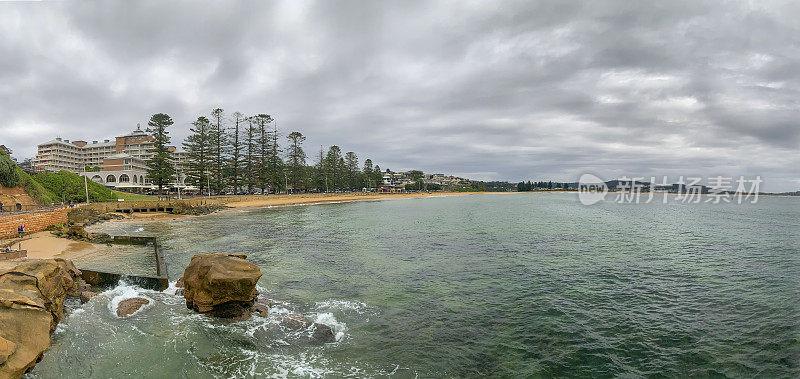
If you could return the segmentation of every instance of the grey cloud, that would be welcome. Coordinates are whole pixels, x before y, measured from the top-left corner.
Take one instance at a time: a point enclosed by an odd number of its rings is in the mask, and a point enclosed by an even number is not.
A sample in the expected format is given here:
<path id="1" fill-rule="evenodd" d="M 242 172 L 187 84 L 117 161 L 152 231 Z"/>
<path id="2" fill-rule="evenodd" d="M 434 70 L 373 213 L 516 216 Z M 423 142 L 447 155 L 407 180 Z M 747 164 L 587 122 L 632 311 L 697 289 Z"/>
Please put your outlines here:
<path id="1" fill-rule="evenodd" d="M 768 190 L 797 190 L 800 138 L 797 67 L 800 53 L 799 5 L 784 2 L 726 3 L 700 1 L 646 3 L 623 1 L 560 2 L 548 1 L 464 2 L 460 1 L 210 2 L 206 3 L 139 1 L 120 3 L 0 3 L 0 113 L 0 143 L 9 145 L 21 156 L 32 156 L 36 145 L 56 133 L 68 138 L 106 138 L 126 132 L 156 112 L 168 112 L 176 122 L 172 132 L 175 143 L 186 136 L 190 122 L 217 106 L 249 114 L 265 112 L 274 115 L 285 134 L 296 129 L 308 136 L 307 151 L 313 157 L 320 145 L 336 144 L 388 168 L 471 174 L 476 178 L 509 180 L 540 179 L 573 180 L 586 170 L 603 175 L 740 175 L 763 175 Z"/>

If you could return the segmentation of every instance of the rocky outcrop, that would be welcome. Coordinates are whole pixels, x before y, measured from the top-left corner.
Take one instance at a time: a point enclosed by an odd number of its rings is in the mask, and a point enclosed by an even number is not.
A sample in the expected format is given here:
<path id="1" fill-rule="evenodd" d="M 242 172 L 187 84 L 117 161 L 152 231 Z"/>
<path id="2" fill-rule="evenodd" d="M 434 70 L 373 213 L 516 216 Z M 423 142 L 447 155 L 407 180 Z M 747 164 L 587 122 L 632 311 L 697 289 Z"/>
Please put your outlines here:
<path id="1" fill-rule="evenodd" d="M 116 313 L 118 317 L 127 317 L 139 310 L 142 307 L 150 303 L 148 299 L 143 298 L 139 297 L 134 297 L 136 298 L 131 298 L 120 301 L 117 306 Z"/>
<path id="2" fill-rule="evenodd" d="M 191 205 L 186 202 L 178 202 L 173 205 L 173 210 L 169 213 L 180 215 L 204 215 L 213 213 L 219 210 L 229 208 L 226 206 L 217 204 L 197 205 Z"/>
<path id="3" fill-rule="evenodd" d="M 249 318 L 253 310 L 254 300 L 258 294 L 255 287 L 262 274 L 257 266 L 246 260 L 244 255 L 222 254 L 205 254 L 194 256 L 185 270 L 183 277 L 184 293 L 187 307 L 198 312 L 218 317 L 241 319 Z"/>
<path id="4" fill-rule="evenodd" d="M 0 269 L 0 362 L 0 377 L 19 377 L 32 368 L 41 357 L 43 352 L 50 344 L 50 335 L 64 316 L 63 303 L 68 294 L 75 294 L 80 288 L 79 277 L 80 273 L 71 262 L 61 259 L 48 259 L 17 262 L 4 262 Z"/>
<path id="5" fill-rule="evenodd" d="M 309 329 L 309 343 L 324 343 L 335 342 L 336 339 L 332 329 L 327 325 L 319 323 L 311 323 L 305 316 L 298 314 L 289 314 L 281 319 L 280 324 L 288 329 L 297 330 Z"/>
<path id="6" fill-rule="evenodd" d="M 285 327 L 290 329 L 297 330 L 309 327 L 311 323 L 305 316 L 298 314 L 289 314 L 281 319 L 281 325 Z"/>
<path id="7" fill-rule="evenodd" d="M 114 240 L 110 235 L 103 233 L 90 233 L 86 231 L 83 225 L 79 224 L 72 224 L 66 223 L 53 226 L 49 228 L 55 236 L 74 240 L 98 243 L 109 243 Z"/>
<path id="8" fill-rule="evenodd" d="M 319 344 L 326 343 L 335 342 L 336 338 L 332 330 L 329 326 L 323 324 L 317 323 L 313 323 L 311 326 L 310 342 Z"/>
<path id="9" fill-rule="evenodd" d="M 271 304 L 268 300 L 258 297 L 258 293 L 255 289 L 257 283 L 262 274 L 259 268 L 246 260 L 244 255 L 220 254 L 195 255 L 185 270 L 183 277 L 176 284 L 178 290 L 175 294 L 180 294 L 180 287 L 183 286 L 183 295 L 186 300 L 187 307 L 198 312 L 220 317 L 241 320 L 247 319 L 254 313 L 262 317 L 268 317 Z M 335 334 L 329 326 L 323 324 L 310 322 L 306 317 L 298 314 L 291 314 L 281 319 L 281 325 L 289 329 L 308 331 L 308 341 L 313 344 L 335 342 Z"/>
<path id="10" fill-rule="evenodd" d="M 94 297 L 98 294 L 97 293 L 90 291 L 82 291 L 79 296 L 80 298 L 81 303 L 84 304 L 88 302 Z"/>

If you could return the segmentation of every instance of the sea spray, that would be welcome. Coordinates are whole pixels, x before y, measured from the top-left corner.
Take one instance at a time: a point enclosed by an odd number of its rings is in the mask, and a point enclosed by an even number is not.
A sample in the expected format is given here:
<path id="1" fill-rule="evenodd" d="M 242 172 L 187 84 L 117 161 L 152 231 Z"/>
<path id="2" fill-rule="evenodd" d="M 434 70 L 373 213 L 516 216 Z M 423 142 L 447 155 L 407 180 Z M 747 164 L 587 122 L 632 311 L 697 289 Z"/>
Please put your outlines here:
<path id="1" fill-rule="evenodd" d="M 107 308 L 117 318 L 117 310 L 119 303 L 127 299 L 136 298 L 138 297 L 146 299 L 148 303 L 144 305 L 128 316 L 133 316 L 142 311 L 152 307 L 154 304 L 154 300 L 150 297 L 145 295 L 145 293 L 153 293 L 156 291 L 146 290 L 140 287 L 128 284 L 121 280 L 118 285 L 115 287 L 100 294 L 111 299 L 109 300 Z"/>
<path id="2" fill-rule="evenodd" d="M 313 322 L 329 326 L 334 333 L 335 338 L 336 342 L 340 342 L 345 335 L 347 328 L 346 323 L 338 321 L 332 313 L 327 312 L 316 314 Z M 309 330 L 309 335 L 311 335 L 311 330 Z"/>

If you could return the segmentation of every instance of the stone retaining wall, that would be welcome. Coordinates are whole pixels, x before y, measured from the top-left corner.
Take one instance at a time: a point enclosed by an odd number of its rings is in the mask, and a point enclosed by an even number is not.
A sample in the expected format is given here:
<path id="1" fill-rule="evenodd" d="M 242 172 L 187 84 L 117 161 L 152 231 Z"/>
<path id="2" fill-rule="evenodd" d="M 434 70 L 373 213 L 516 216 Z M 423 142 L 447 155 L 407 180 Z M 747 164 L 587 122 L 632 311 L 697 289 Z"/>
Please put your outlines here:
<path id="1" fill-rule="evenodd" d="M 16 214 L 4 215 L 0 216 L 0 238 L 12 238 L 18 236 L 17 229 L 20 225 L 24 224 L 26 228 L 26 233 L 32 233 L 45 230 L 49 226 L 67 222 L 67 214 L 71 209 L 66 208 L 64 209 L 58 209 L 50 211 L 44 211 Z"/>

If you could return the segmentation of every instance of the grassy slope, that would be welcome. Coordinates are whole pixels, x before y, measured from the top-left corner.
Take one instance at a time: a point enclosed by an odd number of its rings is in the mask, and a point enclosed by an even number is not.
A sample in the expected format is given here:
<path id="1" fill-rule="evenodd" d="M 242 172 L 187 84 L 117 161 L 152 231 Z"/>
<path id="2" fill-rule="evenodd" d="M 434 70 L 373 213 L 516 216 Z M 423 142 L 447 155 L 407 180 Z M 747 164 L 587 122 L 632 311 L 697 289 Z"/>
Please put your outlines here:
<path id="1" fill-rule="evenodd" d="M 126 201 L 144 201 L 157 200 L 156 196 L 143 195 L 139 194 L 135 194 L 124 192 L 112 190 L 117 199 L 123 199 Z"/>
<path id="2" fill-rule="evenodd" d="M 57 203 L 61 201 L 61 198 L 44 187 L 31 176 L 21 169 L 17 168 L 19 179 L 19 186 L 23 188 L 29 195 L 42 205 L 48 205 L 52 203 Z"/>
<path id="3" fill-rule="evenodd" d="M 22 170 L 4 153 L 0 151 L 0 160 L 13 166 L 18 178 L 17 185 L 23 188 L 34 200 L 43 205 L 48 205 L 52 203 L 60 203 L 63 199 L 67 201 L 84 202 L 86 190 L 83 177 L 77 174 L 65 171 L 54 173 L 39 173 L 32 176 Z M 88 180 L 89 195 L 92 202 L 115 201 L 120 198 L 129 201 L 141 201 L 156 200 L 157 198 L 153 196 L 134 194 L 109 189 L 102 185 Z"/>
<path id="4" fill-rule="evenodd" d="M 32 177 L 17 166 L 15 162 L 8 156 L 2 152 L 0 152 L 0 160 L 8 166 L 5 167 L 13 167 L 14 170 L 17 176 L 17 181 L 16 185 L 23 188 L 34 200 L 43 205 L 48 205 L 52 203 L 60 201 L 53 193 L 49 191 L 36 181 Z"/>
<path id="5" fill-rule="evenodd" d="M 83 177 L 77 174 L 66 171 L 60 171 L 56 173 L 39 173 L 34 175 L 33 179 L 38 182 L 45 188 L 56 196 L 60 201 L 62 198 L 66 201 L 82 202 L 86 201 L 86 190 Z M 89 196 L 92 202 L 105 201 L 111 201 L 116 199 L 113 192 L 104 186 L 91 181 L 87 181 Z"/>

